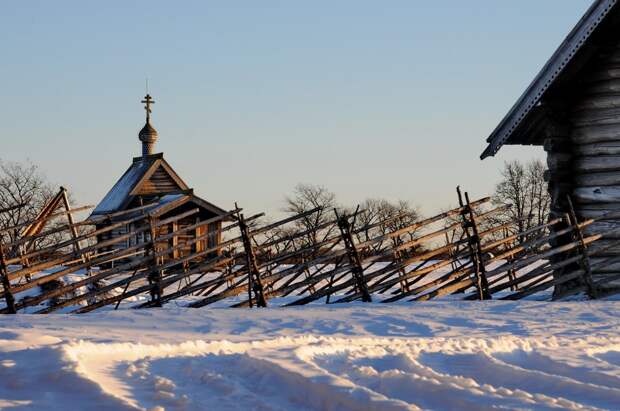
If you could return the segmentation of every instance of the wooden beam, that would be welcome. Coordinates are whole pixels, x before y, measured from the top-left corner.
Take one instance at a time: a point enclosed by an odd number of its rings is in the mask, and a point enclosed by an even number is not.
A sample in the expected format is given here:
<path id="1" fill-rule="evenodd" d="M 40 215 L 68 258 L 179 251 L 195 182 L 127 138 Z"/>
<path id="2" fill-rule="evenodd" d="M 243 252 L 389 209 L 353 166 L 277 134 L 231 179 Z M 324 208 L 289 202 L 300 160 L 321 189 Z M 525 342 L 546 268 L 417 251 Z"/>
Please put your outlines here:
<path id="1" fill-rule="evenodd" d="M 16 314 L 17 310 L 16 311 L 15 300 L 11 288 L 10 281 L 8 275 L 6 261 L 5 257 L 4 246 L 0 240 L 0 276 L 2 277 L 3 293 L 6 302 L 7 308 L 7 312 L 11 314 Z"/>
<path id="2" fill-rule="evenodd" d="M 372 302 L 372 301 L 364 276 L 364 271 L 360 257 L 351 233 L 352 229 L 347 216 L 339 217 L 337 212 L 335 209 L 338 225 L 345 248 L 347 252 L 347 256 L 355 282 L 357 291 L 361 294 L 361 298 L 363 302 Z"/>
<path id="3" fill-rule="evenodd" d="M 259 307 L 267 307 L 267 302 L 264 294 L 264 290 L 259 270 L 257 264 L 249 228 L 246 223 L 243 214 L 239 213 L 238 218 L 239 226 L 246 259 L 246 264 L 248 272 L 248 298 L 250 302 L 250 307 L 252 307 L 252 292 L 254 293 L 256 305 Z"/>

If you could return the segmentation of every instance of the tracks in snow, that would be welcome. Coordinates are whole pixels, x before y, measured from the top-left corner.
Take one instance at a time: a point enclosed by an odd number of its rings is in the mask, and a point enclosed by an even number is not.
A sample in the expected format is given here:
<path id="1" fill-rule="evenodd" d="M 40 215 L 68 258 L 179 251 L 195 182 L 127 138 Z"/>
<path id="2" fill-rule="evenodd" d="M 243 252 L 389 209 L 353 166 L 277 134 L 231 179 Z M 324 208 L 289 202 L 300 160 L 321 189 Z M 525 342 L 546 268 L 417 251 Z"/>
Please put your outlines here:
<path id="1" fill-rule="evenodd" d="M 21 410 L 50 408 L 55 402 L 78 403 L 88 400 L 92 409 L 195 410 L 207 409 L 230 410 L 242 408 L 268 410 L 399 410 L 433 409 L 442 410 L 493 409 L 615 409 L 620 402 L 620 339 L 603 337 L 579 338 L 500 337 L 496 338 L 341 338 L 309 337 L 284 337 L 253 342 L 203 341 L 155 345 L 82 342 L 0 353 L 0 380 L 12 383 L 0 385 L 4 406 Z M 39 387 L 38 395 L 32 397 L 33 387 Z"/>

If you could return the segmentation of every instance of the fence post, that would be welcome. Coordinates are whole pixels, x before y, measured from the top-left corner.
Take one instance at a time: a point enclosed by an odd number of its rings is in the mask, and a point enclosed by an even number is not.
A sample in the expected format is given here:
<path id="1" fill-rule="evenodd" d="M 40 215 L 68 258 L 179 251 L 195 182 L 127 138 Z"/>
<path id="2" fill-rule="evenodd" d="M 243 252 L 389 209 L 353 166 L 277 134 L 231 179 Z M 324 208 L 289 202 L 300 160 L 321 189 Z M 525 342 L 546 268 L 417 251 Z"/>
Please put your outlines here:
<path id="1" fill-rule="evenodd" d="M 508 271 L 508 281 L 515 281 L 517 277 L 516 276 L 516 271 L 511 267 Z M 514 241 L 509 243 L 505 243 L 503 247 L 505 251 L 509 251 L 514 245 Z M 512 264 L 515 260 L 514 254 L 510 254 L 506 259 L 508 264 Z M 504 239 L 507 239 L 510 235 L 507 227 L 502 230 Z M 510 286 L 510 291 L 518 291 L 519 287 L 518 282 Z"/>
<path id="2" fill-rule="evenodd" d="M 0 239 L 0 274 L 2 278 L 2 283 L 4 290 L 4 296 L 6 303 L 8 312 L 11 314 L 16 314 L 15 299 L 11 291 L 10 278 L 9 280 L 8 269 L 6 263 L 6 258 L 4 249 L 4 245 Z"/>
<path id="3" fill-rule="evenodd" d="M 567 203 L 569 207 L 569 220 L 574 229 L 575 238 L 579 241 L 579 250 L 582 256 L 580 260 L 580 265 L 584 272 L 583 279 L 587 288 L 587 293 L 590 298 L 594 299 L 598 298 L 598 293 L 593 281 L 592 277 L 590 259 L 588 248 L 584 241 L 582 229 L 580 228 L 576 213 L 570 195 L 567 195 Z"/>
<path id="4" fill-rule="evenodd" d="M 406 273 L 405 268 L 400 268 L 397 275 L 400 279 L 399 284 L 400 289 L 402 293 L 410 292 L 410 285 L 405 277 Z M 398 250 L 393 253 L 393 258 L 395 263 L 398 264 L 404 260 L 403 255 L 403 251 Z"/>
<path id="5" fill-rule="evenodd" d="M 249 231 L 249 229 L 241 212 L 238 216 L 240 230 L 246 258 L 246 263 L 248 270 L 248 289 L 249 305 L 251 308 L 253 303 L 252 296 L 252 292 L 254 292 L 257 307 L 267 307 L 267 302 L 264 294 L 264 290 L 260 276 L 260 271 L 256 262 L 256 258 Z"/>
<path id="6" fill-rule="evenodd" d="M 73 247 L 76 254 L 78 256 L 81 258 L 82 262 L 86 262 L 86 258 L 81 252 L 81 247 L 77 239 L 79 235 L 76 228 L 73 216 L 71 212 L 71 208 L 68 200 L 67 191 L 65 187 L 60 187 L 63 206 L 67 212 L 67 220 L 69 224 L 70 228 L 71 236 L 74 241 Z"/>
<path id="7" fill-rule="evenodd" d="M 372 302 L 372 300 L 365 281 L 364 275 L 364 271 L 359 254 L 352 237 L 351 230 L 352 232 L 351 226 L 346 215 L 342 216 L 338 216 L 337 210 L 334 210 L 337 218 L 338 225 L 347 253 L 348 260 L 352 267 L 352 271 L 356 284 L 357 292 L 361 293 L 363 302 Z"/>
<path id="8" fill-rule="evenodd" d="M 466 235 L 470 256 L 474 270 L 477 291 L 479 300 L 492 299 L 488 289 L 488 282 L 486 276 L 486 269 L 484 263 L 484 258 L 481 251 L 481 244 L 477 226 L 471 205 L 469 199 L 468 193 L 465 193 L 466 202 L 464 204 L 460 188 L 457 185 L 457 191 L 460 207 L 464 208 L 461 213 L 463 221 L 463 229 Z M 470 234 L 470 229 L 471 227 L 472 233 Z"/>
<path id="9" fill-rule="evenodd" d="M 148 223 L 150 227 L 150 233 L 151 241 L 147 251 L 152 257 L 152 263 L 151 272 L 148 277 L 149 284 L 151 285 L 151 300 L 157 308 L 162 306 L 161 299 L 162 290 L 161 287 L 161 279 L 162 273 L 159 267 L 157 252 L 156 240 L 158 235 L 158 230 L 156 226 L 157 222 L 155 217 L 149 215 L 148 219 Z"/>

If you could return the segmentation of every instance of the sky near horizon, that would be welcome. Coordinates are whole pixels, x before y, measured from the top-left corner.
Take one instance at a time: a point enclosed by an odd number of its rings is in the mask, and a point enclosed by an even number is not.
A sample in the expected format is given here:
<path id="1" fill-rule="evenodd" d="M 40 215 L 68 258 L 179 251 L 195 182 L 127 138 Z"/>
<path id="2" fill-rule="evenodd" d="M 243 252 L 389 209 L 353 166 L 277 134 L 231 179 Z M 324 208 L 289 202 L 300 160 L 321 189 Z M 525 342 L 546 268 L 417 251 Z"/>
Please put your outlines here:
<path id="1" fill-rule="evenodd" d="M 478 160 L 489 135 L 590 4 L 590 0 L 535 0 L 505 1 L 481 0 L 432 2 L 419 0 L 365 1 L 118 1 L 92 2 L 88 1 L 0 1 L 0 90 L 0 132 L 2 161 L 30 161 L 39 166 L 51 182 L 68 186 L 80 204 L 97 204 L 140 152 L 137 134 L 145 122 L 141 103 L 147 76 L 154 100 L 152 123 L 159 133 L 157 148 L 198 195 L 226 209 L 236 202 L 249 211 L 278 212 L 285 197 L 300 182 L 323 185 L 335 193 L 342 204 L 353 205 L 368 197 L 407 200 L 429 214 L 455 204 L 455 186 L 459 184 L 477 198 L 491 193 L 504 161 L 544 156 L 539 147 L 504 147 L 494 159 Z"/>

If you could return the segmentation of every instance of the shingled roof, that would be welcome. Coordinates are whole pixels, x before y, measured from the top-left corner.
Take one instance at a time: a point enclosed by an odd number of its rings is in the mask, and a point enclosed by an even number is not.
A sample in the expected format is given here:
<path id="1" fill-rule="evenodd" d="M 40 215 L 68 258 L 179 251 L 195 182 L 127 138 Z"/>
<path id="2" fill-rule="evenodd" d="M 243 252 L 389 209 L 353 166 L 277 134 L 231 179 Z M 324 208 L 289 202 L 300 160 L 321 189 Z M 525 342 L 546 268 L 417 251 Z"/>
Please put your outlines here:
<path id="1" fill-rule="evenodd" d="M 616 35 L 620 35 L 620 7 L 617 0 L 596 0 L 569 34 L 501 122 L 487 139 L 488 145 L 481 155 L 481 159 L 495 155 L 504 144 L 513 144 L 538 145 L 542 144 L 541 127 L 545 122 L 544 103 L 545 99 L 551 91 L 567 86 L 575 77 L 600 46 L 596 39 L 604 33 L 612 32 Z"/>
<path id="2" fill-rule="evenodd" d="M 175 200 L 173 204 L 177 204 L 180 197 L 188 197 L 206 209 L 216 214 L 224 214 L 226 211 L 194 195 L 192 191 L 167 162 L 161 153 L 134 158 L 131 165 L 92 212 L 91 217 L 125 210 L 136 197 L 142 195 L 155 195 L 167 200 Z M 149 190 L 155 177 L 165 180 L 166 189 Z M 184 194 L 181 196 L 174 196 L 174 194 Z M 162 201 L 162 205 L 169 201 Z"/>

